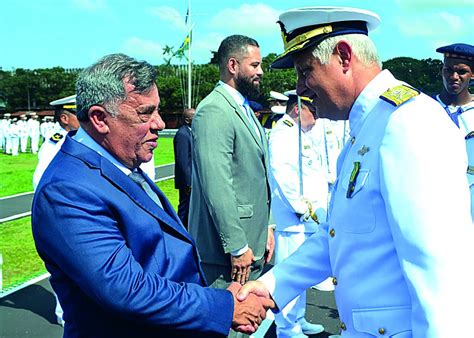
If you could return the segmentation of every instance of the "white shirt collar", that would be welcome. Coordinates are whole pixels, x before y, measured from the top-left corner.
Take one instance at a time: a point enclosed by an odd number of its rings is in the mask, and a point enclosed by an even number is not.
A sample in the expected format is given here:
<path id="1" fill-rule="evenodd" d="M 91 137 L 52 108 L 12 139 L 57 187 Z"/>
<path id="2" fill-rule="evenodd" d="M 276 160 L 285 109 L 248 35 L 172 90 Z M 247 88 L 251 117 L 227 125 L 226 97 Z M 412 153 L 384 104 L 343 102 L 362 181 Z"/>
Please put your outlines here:
<path id="1" fill-rule="evenodd" d="M 108 160 L 124 173 L 127 177 L 132 171 L 120 162 L 104 148 L 93 139 L 83 128 L 79 128 L 76 133 L 73 137 L 73 139 L 82 144 L 95 151 L 100 155 Z"/>
<path id="2" fill-rule="evenodd" d="M 237 104 L 243 107 L 244 101 L 245 103 L 245 98 L 239 91 L 227 84 L 220 80 L 218 83 L 220 85 L 229 93 Z"/>

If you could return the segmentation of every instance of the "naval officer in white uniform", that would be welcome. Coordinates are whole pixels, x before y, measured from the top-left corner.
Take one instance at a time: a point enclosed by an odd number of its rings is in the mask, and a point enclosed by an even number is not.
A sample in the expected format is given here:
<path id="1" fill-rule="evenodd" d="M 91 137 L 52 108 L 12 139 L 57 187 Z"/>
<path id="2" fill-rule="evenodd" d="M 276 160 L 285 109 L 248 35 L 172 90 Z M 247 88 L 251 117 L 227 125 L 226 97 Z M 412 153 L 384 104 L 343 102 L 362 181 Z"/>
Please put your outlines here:
<path id="1" fill-rule="evenodd" d="M 327 7 L 315 7 L 287 11 L 279 17 L 286 51 L 274 61 L 273 68 L 295 67 L 298 74 L 298 93 L 307 87 L 315 93 L 315 103 L 319 116 L 335 119 L 349 119 L 351 140 L 345 146 L 338 161 L 338 176 L 330 205 L 325 231 L 315 233 L 292 255 L 258 280 L 244 286 L 237 297 L 242 300 L 249 291 L 273 298 L 280 309 L 308 287 L 332 275 L 343 337 L 445 338 L 470 336 L 470 329 L 462 324 L 472 321 L 470 306 L 474 303 L 474 275 L 470 268 L 474 254 L 474 231 L 469 210 L 470 197 L 466 174 L 467 158 L 464 140 L 458 129 L 436 101 L 394 78 L 388 70 L 382 71 L 375 47 L 367 35 L 379 22 L 379 17 L 371 12 L 355 9 Z"/>
<path id="2" fill-rule="evenodd" d="M 276 225 L 275 234 L 275 264 L 281 262 L 294 252 L 303 242 L 319 229 L 319 223 L 326 221 L 328 198 L 328 179 L 324 149 L 321 142 L 317 143 L 311 132 L 316 123 L 315 110 L 311 105 L 310 98 L 301 97 L 301 113 L 299 114 L 296 91 L 286 93 L 289 97 L 286 107 L 286 112 L 271 130 L 269 137 L 270 185 L 272 193 L 272 215 Z M 301 295 L 292 300 L 275 318 L 278 338 L 295 337 L 301 338 L 320 333 L 324 331 L 324 326 L 317 324 L 310 324 L 305 318 L 306 294 L 304 290 Z M 301 132 L 301 174 L 299 164 L 299 155 L 300 151 L 298 115 L 300 114 Z M 303 191 L 299 191 L 301 182 Z"/>

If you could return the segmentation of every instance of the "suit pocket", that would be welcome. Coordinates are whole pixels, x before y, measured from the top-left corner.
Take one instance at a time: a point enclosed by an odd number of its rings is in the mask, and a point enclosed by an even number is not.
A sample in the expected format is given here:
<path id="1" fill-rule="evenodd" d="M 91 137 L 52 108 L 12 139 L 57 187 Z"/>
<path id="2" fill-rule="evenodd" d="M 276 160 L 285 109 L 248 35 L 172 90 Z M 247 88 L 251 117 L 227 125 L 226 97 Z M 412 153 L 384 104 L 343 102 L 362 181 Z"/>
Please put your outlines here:
<path id="1" fill-rule="evenodd" d="M 410 306 L 399 306 L 395 307 L 374 308 L 358 309 L 353 309 L 352 312 L 354 327 L 355 331 L 366 333 L 376 337 L 383 335 L 387 337 L 411 337 L 412 310 Z"/>
<path id="2" fill-rule="evenodd" d="M 240 219 L 251 218 L 253 215 L 254 214 L 253 209 L 253 205 L 239 205 L 237 206 L 239 217 Z"/>

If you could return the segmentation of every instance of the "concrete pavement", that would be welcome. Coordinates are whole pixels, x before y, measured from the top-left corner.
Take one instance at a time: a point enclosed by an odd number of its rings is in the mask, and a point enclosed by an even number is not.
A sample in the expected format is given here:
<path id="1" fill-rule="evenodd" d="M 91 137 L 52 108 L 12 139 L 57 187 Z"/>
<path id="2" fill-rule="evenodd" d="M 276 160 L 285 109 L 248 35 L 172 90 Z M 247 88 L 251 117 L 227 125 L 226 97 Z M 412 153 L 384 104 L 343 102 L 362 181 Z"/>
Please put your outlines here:
<path id="1" fill-rule="evenodd" d="M 62 337 L 63 332 L 63 328 L 56 323 L 54 311 L 55 305 L 55 299 L 48 278 L 41 281 L 0 299 L 0 338 L 58 338 Z M 339 334 L 339 320 L 334 299 L 334 292 L 323 292 L 310 289 L 308 292 L 306 317 L 310 322 L 323 324 L 326 331 L 320 334 L 312 336 L 318 338 L 327 338 L 330 334 Z M 276 338 L 274 323 L 265 335 L 264 338 Z"/>

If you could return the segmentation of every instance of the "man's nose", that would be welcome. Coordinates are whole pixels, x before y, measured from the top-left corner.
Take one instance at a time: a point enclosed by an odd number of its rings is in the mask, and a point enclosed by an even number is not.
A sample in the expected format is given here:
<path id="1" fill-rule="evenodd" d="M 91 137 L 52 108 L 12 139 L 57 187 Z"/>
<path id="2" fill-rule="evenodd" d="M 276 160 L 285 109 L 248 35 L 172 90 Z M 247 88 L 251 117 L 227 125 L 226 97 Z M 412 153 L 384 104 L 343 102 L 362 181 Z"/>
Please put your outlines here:
<path id="1" fill-rule="evenodd" d="M 150 125 L 150 129 L 155 130 L 161 131 L 162 130 L 165 128 L 165 123 L 159 113 L 154 113 L 152 116 Z"/>

